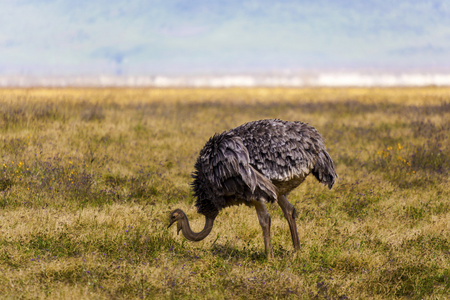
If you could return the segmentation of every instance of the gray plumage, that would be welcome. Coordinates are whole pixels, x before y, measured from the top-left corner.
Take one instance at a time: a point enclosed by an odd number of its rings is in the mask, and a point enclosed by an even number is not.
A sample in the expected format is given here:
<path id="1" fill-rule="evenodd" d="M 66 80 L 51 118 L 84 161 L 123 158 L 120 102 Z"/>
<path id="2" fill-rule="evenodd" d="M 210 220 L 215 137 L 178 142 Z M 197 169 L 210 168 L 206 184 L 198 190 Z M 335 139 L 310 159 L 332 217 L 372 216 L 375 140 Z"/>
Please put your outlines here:
<path id="1" fill-rule="evenodd" d="M 214 135 L 209 140 L 201 151 L 195 165 L 192 187 L 197 198 L 196 205 L 198 213 L 205 215 L 206 224 L 202 232 L 196 233 L 191 231 L 186 215 L 179 209 L 172 212 L 169 226 L 177 221 L 178 231 L 182 230 L 184 237 L 194 241 L 200 240 L 208 235 L 220 210 L 231 205 L 244 204 L 256 207 L 258 218 L 263 230 L 266 253 L 272 255 L 270 236 L 270 216 L 265 207 L 265 202 L 278 202 L 289 224 L 295 250 L 300 249 L 295 221 L 296 214 L 295 209 L 286 199 L 286 195 L 303 182 L 306 177 L 311 173 L 322 183 L 331 188 L 337 177 L 333 161 L 326 151 L 323 139 L 316 129 L 309 125 L 301 122 L 291 122 L 274 119 L 269 119 L 247 123 L 223 133 Z"/>

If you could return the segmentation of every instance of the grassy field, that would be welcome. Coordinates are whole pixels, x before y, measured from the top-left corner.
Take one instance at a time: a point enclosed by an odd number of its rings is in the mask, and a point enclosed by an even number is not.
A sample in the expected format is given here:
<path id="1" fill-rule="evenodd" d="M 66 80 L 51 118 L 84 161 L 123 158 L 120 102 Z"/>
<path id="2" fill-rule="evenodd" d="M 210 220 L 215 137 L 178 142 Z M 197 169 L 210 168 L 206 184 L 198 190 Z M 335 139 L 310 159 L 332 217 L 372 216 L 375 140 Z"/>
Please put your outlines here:
<path id="1" fill-rule="evenodd" d="M 0 298 L 105 299 L 156 298 L 195 299 L 263 299 L 286 298 L 349 299 L 384 298 L 444 299 L 450 297 L 450 204 L 449 181 L 450 159 L 450 88 L 370 89 L 318 89 L 0 89 Z M 255 210 L 243 206 L 224 209 L 217 218 L 212 233 L 200 243 L 192 243 L 177 235 L 174 227 L 167 229 L 169 212 L 179 207 L 187 213 L 194 230 L 198 231 L 204 224 L 204 218 L 196 213 L 190 185 L 195 158 L 210 136 L 249 121 L 264 118 L 277 118 L 307 122 L 317 128 L 325 138 L 328 151 L 335 162 L 339 178 L 333 189 L 329 190 L 310 177 L 287 197 L 299 212 L 298 225 L 301 250 L 294 254 L 288 226 L 278 205 L 267 205 L 272 218 L 273 260 L 265 258 L 262 233 Z"/>

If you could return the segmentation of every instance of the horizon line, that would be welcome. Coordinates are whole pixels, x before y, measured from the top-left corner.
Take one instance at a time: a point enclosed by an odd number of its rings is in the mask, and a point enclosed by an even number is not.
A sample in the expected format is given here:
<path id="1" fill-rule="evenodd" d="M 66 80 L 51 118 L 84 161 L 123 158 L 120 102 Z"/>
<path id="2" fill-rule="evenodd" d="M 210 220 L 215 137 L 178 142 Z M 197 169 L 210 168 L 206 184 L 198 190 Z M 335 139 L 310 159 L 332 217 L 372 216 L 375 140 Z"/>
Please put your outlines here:
<path id="1" fill-rule="evenodd" d="M 250 75 L 246 74 L 238 75 L 234 74 L 226 75 L 84 75 L 48 76 L 16 75 L 0 75 L 0 88 L 59 87 L 153 87 L 157 88 L 184 87 L 200 88 L 205 87 L 217 88 L 236 87 L 360 87 L 395 87 L 450 86 L 450 72 L 415 72 L 407 73 L 381 72 L 377 73 L 359 72 L 318 72 L 314 73 L 290 75 L 279 74 L 275 75 L 266 75 L 262 74 Z"/>

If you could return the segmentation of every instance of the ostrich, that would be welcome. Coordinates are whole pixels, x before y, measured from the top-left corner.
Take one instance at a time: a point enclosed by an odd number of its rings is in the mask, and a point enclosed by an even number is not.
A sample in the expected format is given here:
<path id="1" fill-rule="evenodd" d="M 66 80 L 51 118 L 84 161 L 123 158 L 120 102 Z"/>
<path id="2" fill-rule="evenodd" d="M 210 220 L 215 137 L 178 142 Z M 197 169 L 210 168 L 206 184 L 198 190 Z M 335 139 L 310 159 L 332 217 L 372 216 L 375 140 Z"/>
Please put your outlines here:
<path id="1" fill-rule="evenodd" d="M 272 257 L 273 253 L 270 237 L 271 218 L 265 206 L 265 202 L 277 202 L 288 222 L 295 251 L 299 250 L 300 246 L 295 219 L 297 215 L 295 208 L 286 198 L 289 192 L 301 184 L 310 172 L 317 178 L 320 183 L 327 185 L 331 189 L 337 176 L 333 162 L 326 150 L 323 139 L 317 130 L 309 125 L 298 121 L 290 122 L 277 119 L 267 119 L 247 123 L 233 129 L 211 137 L 200 153 L 195 164 L 195 171 L 192 175 L 193 179 L 192 184 L 194 195 L 197 199 L 195 205 L 199 213 L 204 215 L 206 220 L 204 228 L 199 232 L 192 232 L 186 215 L 181 209 L 176 209 L 171 213 L 169 227 L 177 221 L 177 234 L 181 231 L 187 240 L 196 241 L 203 240 L 212 230 L 214 221 L 221 209 L 229 206 L 243 204 L 255 207 L 259 222 L 262 228 L 266 255 Z"/>

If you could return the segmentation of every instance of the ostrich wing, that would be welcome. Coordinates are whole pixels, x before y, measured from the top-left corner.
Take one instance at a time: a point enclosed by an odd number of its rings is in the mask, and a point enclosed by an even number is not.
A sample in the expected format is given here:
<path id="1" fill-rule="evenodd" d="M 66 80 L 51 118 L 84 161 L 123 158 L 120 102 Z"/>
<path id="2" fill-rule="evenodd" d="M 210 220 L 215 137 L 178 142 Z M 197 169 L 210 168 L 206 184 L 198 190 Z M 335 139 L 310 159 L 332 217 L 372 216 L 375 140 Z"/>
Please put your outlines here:
<path id="1" fill-rule="evenodd" d="M 233 196 L 245 200 L 256 199 L 262 197 L 270 201 L 274 201 L 277 197 L 276 187 L 265 177 L 250 165 L 249 152 L 245 147 L 241 138 L 231 134 L 223 133 L 223 134 L 212 137 L 200 155 L 200 167 L 209 184 L 214 190 L 214 194 L 218 196 Z"/>

